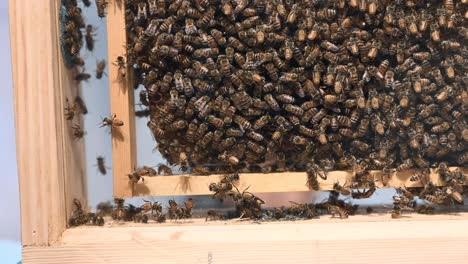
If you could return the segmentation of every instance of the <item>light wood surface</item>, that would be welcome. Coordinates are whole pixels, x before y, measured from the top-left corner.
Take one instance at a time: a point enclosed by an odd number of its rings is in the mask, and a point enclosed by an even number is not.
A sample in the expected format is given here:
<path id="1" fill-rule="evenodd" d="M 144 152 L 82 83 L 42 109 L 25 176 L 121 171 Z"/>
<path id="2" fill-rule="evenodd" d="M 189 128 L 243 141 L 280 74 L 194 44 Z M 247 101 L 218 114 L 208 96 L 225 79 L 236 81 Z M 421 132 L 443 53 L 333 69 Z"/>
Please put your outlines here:
<path id="1" fill-rule="evenodd" d="M 62 142 L 59 138 L 57 124 L 60 124 L 57 110 L 61 106 L 58 104 L 59 90 L 54 88 L 59 82 L 56 61 L 53 57 L 56 53 L 53 42 L 58 32 L 50 29 L 55 29 L 54 10 L 53 1 L 26 3 L 29 1 L 9 1 L 9 8 L 13 81 L 14 85 L 17 156 L 21 203 L 21 210 L 22 240 L 24 245 L 33 244 L 39 245 L 48 243 L 50 237 L 58 237 L 61 230 L 65 228 L 64 180 L 59 173 L 63 167 L 63 159 L 60 154 Z M 48 184 L 52 184 L 51 188 L 60 191 L 47 194 Z M 49 231 L 49 224 L 55 227 Z"/>
<path id="2" fill-rule="evenodd" d="M 82 143 L 73 141 L 64 117 L 64 97 L 76 94 L 76 86 L 70 80 L 70 73 L 64 69 L 60 54 L 58 24 L 58 11 L 60 0 L 29 1 L 25 0 L 9 1 L 9 13 L 14 91 L 17 158 L 20 190 L 21 208 L 22 245 L 45 245 L 57 241 L 66 226 L 67 211 L 70 211 L 71 200 L 69 194 L 80 199 L 84 198 L 86 193 L 83 174 Z"/>
<path id="3" fill-rule="evenodd" d="M 174 176 L 167 176 L 145 177 L 144 182 L 140 181 L 135 187 L 134 196 L 166 196 L 189 195 L 202 195 L 213 194 L 209 190 L 209 183 L 218 182 L 225 176 L 221 175 L 200 176 L 180 175 Z M 241 191 L 249 187 L 248 191 L 257 193 L 264 192 L 288 192 L 311 191 L 306 184 L 307 180 L 307 175 L 303 172 L 286 172 L 282 173 L 274 173 L 264 174 L 260 173 L 240 174 L 240 180 L 237 185 Z M 382 177 L 385 174 L 381 171 L 371 171 L 378 188 L 403 187 L 419 187 L 423 185 L 420 181 L 412 182 L 408 179 L 418 170 L 408 170 L 400 172 L 394 171 L 384 187 Z M 318 178 L 320 190 L 333 190 L 333 184 L 337 182 L 342 185 L 351 183 L 354 175 L 351 171 L 331 171 L 327 173 L 327 180 Z M 432 182 L 437 185 L 442 185 L 439 175 L 436 169 L 431 169 L 430 177 Z M 461 168 L 466 173 L 468 172 L 467 168 Z M 456 169 L 454 166 L 449 169 Z"/>
<path id="4" fill-rule="evenodd" d="M 84 148 L 84 143 L 86 135 L 81 139 L 76 139 L 73 135 L 74 130 L 71 126 L 78 125 L 86 132 L 87 127 L 84 127 L 83 116 L 77 113 L 72 121 L 66 120 L 65 116 L 66 98 L 72 103 L 77 95 L 81 96 L 81 85 L 75 81 L 76 69 L 70 70 L 65 67 L 62 59 L 61 50 L 59 46 L 59 39 L 57 35 L 56 43 L 57 43 L 58 58 L 59 86 L 55 88 L 60 94 L 59 102 L 60 106 L 56 110 L 60 115 L 61 120 L 59 132 L 59 138 L 62 139 L 62 146 L 63 150 L 61 155 L 63 159 L 63 175 L 65 182 L 65 189 L 66 209 L 66 213 L 67 221 L 75 207 L 73 203 L 73 199 L 78 199 L 81 201 L 83 208 L 87 208 L 87 189 L 86 162 Z"/>
<path id="5" fill-rule="evenodd" d="M 116 64 L 117 57 L 122 56 L 126 59 L 126 40 L 125 17 L 124 1 L 114 0 L 109 0 L 107 10 L 107 29 L 108 49 L 110 96 L 111 111 L 110 115 L 116 114 L 117 118 L 124 122 L 123 126 L 113 130 L 112 143 L 112 165 L 114 193 L 115 197 L 132 197 L 132 186 L 129 184 L 127 175 L 135 169 L 136 161 L 135 117 L 134 114 L 134 91 L 130 80 L 129 71 L 127 70 L 126 77 L 122 77 L 119 73 L 119 68 Z"/>
<path id="6" fill-rule="evenodd" d="M 468 221 L 465 215 L 456 220 L 434 220 L 430 217 L 416 221 L 412 217 L 410 221 L 404 219 L 390 220 L 388 215 L 374 217 L 388 220 L 375 222 L 363 221 L 352 221 L 328 218 L 321 221 L 314 220 L 280 223 L 267 223 L 229 224 L 221 222 L 204 225 L 174 225 L 145 227 L 81 228 L 69 229 L 64 233 L 61 245 L 46 248 L 28 247 L 23 249 L 23 263 L 27 264 L 79 263 L 218 263 L 345 263 L 464 263 L 468 257 L 466 249 L 468 242 Z"/>

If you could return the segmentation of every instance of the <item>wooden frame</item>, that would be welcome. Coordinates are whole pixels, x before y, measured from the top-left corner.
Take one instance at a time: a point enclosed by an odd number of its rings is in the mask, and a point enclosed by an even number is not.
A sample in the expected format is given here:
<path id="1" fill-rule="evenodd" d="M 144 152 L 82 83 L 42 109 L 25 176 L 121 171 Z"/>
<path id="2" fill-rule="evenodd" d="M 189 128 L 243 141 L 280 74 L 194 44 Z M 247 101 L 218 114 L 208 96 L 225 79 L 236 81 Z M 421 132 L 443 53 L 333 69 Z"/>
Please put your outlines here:
<path id="1" fill-rule="evenodd" d="M 145 182 L 134 185 L 130 184 L 127 175 L 135 169 L 136 159 L 135 123 L 133 89 L 130 75 L 126 74 L 125 78 L 119 74 L 119 65 L 111 62 L 126 53 L 125 6 L 123 1 L 111 0 L 108 6 L 107 26 L 108 34 L 109 74 L 110 82 L 111 112 L 117 114 L 118 118 L 124 121 L 125 125 L 113 132 L 113 147 L 112 151 L 113 161 L 114 196 L 126 198 L 138 196 L 206 195 L 210 193 L 208 187 L 210 183 L 219 181 L 222 175 L 198 176 L 184 175 L 156 177 L 145 177 Z M 311 191 L 306 185 L 307 179 L 306 173 L 297 173 L 285 172 L 283 173 L 257 174 L 253 173 L 241 175 L 240 188 L 246 188 L 250 186 L 249 191 L 256 192 L 280 192 Z M 420 182 L 413 183 L 408 181 L 414 171 L 410 170 L 400 173 L 394 172 L 386 185 L 382 184 L 382 171 L 373 171 L 374 176 L 378 187 L 398 187 L 404 186 L 411 187 L 421 186 Z M 335 182 L 341 183 L 352 182 L 353 173 L 345 171 L 333 171 L 328 173 L 328 180 L 319 180 L 321 190 L 331 190 Z M 431 170 L 431 180 L 438 185 L 442 185 L 436 171 Z M 289 182 L 286 186 L 282 183 Z"/>
<path id="2" fill-rule="evenodd" d="M 124 1 L 111 0 L 108 5 L 107 12 L 108 55 L 109 67 L 109 81 L 111 113 L 124 122 L 124 126 L 118 128 L 113 131 L 112 149 L 114 194 L 115 197 L 133 197 L 132 187 L 129 183 L 127 175 L 135 169 L 136 163 L 135 115 L 134 114 L 134 91 L 132 86 L 131 77 L 128 73 L 124 76 L 120 75 L 119 65 L 115 63 L 118 56 L 122 56 L 126 59 L 126 38 Z"/>
<path id="3" fill-rule="evenodd" d="M 39 1 L 13 0 L 9 3 L 16 123 L 17 157 L 20 189 L 23 263 L 128 263 L 132 262 L 145 263 L 252 263 L 256 262 L 281 263 L 323 263 L 356 263 L 369 262 L 392 263 L 403 260 L 409 263 L 460 263 L 468 258 L 464 248 L 468 242 L 468 213 L 428 216 L 416 216 L 389 221 L 389 215 L 357 216 L 344 220 L 326 218 L 292 223 L 255 224 L 243 222 L 232 224 L 225 222 L 206 223 L 196 219 L 188 225 L 181 223 L 171 223 L 155 226 L 111 227 L 95 228 L 89 227 L 66 229 L 68 217 L 72 208 L 72 198 L 79 198 L 86 207 L 86 184 L 84 174 L 83 143 L 72 139 L 69 123 L 64 118 L 65 97 L 71 98 L 79 92 L 71 74 L 62 63 L 59 46 L 58 22 L 58 11 L 60 0 L 45 0 Z M 127 81 L 117 83 L 117 68 L 112 63 L 113 58 L 124 53 L 122 46 L 110 41 L 110 72 L 112 103 L 111 113 L 115 113 L 128 125 L 120 131 L 125 141 L 114 141 L 114 163 L 125 162 L 114 168 L 116 183 L 116 196 L 125 197 L 133 195 L 162 195 L 207 194 L 206 183 L 217 180 L 220 176 L 197 176 L 197 181 L 192 181 L 191 176 L 157 177 L 146 179 L 145 184 L 138 184 L 135 189 L 128 185 L 126 174 L 134 168 L 132 97 Z M 306 191 L 304 173 L 241 175 L 240 189 L 252 183 L 251 191 Z M 115 22 L 122 19 L 122 9 L 116 8 L 111 0 L 108 11 L 108 18 L 116 28 L 109 31 L 112 38 L 126 39 L 117 30 L 124 24 Z M 329 189 L 338 176 L 348 179 L 353 174 L 346 172 L 330 172 L 326 182 L 322 182 L 322 189 Z M 394 186 L 408 183 L 409 172 L 393 175 L 389 185 Z M 271 180 L 287 178 L 292 185 L 286 189 Z M 192 189 L 176 186 L 186 182 Z M 264 185 L 266 176 L 273 183 Z M 430 176 L 435 180 L 437 176 L 434 170 Z M 151 191 L 145 194 L 145 187 Z"/>
<path id="4" fill-rule="evenodd" d="M 9 2 L 9 11 L 14 91 L 17 156 L 21 204 L 22 245 L 46 245 L 58 241 L 67 224 L 67 217 L 71 211 L 73 198 L 82 199 L 86 207 L 86 184 L 85 180 L 83 143 L 73 139 L 71 129 L 64 116 L 65 98 L 72 98 L 79 93 L 73 77 L 63 64 L 59 44 L 58 12 L 60 5 L 60 0 L 29 1 L 25 0 L 14 0 Z"/>
<path id="5" fill-rule="evenodd" d="M 417 219 L 413 218 L 388 221 L 388 215 L 371 217 L 374 222 L 369 222 L 369 216 L 364 216 L 354 221 L 343 221 L 339 219 L 323 219 L 273 224 L 231 224 L 211 222 L 206 223 L 199 221 L 196 225 L 184 226 L 169 224 L 161 226 L 101 228 L 80 228 L 70 229 L 65 232 L 60 245 L 44 248 L 36 247 L 24 249 L 23 263 L 50 264 L 73 263 L 87 264 L 102 263 L 215 263 L 219 264 L 250 263 L 412 263 L 430 264 L 443 263 L 453 264 L 463 263 L 468 257 L 466 246 L 468 242 L 468 222 L 466 214 L 458 218 L 454 216 L 436 219 L 419 215 Z"/>
<path id="6" fill-rule="evenodd" d="M 172 176 L 146 177 L 144 182 L 139 183 L 134 187 L 133 195 L 138 196 L 161 196 L 194 195 L 208 195 L 212 194 L 209 190 L 209 183 L 218 182 L 225 176 L 223 175 L 196 176 L 186 175 Z M 271 173 L 265 174 L 259 173 L 241 174 L 239 182 L 235 184 L 241 190 L 248 188 L 250 192 L 258 193 L 267 192 L 306 192 L 311 191 L 306 184 L 307 180 L 307 175 L 303 172 L 286 172 L 282 173 Z M 419 181 L 411 182 L 410 177 L 416 173 L 417 169 L 413 169 L 400 172 L 394 171 L 388 179 L 382 171 L 375 170 L 370 172 L 375 181 L 378 188 L 404 187 L 420 187 L 424 185 Z M 325 180 L 318 178 L 320 190 L 333 190 L 334 183 L 339 183 L 344 185 L 353 181 L 354 174 L 350 171 L 331 171 L 326 173 L 327 179 Z M 440 186 L 444 185 L 436 169 L 431 169 L 430 176 L 431 181 L 436 185 Z M 460 168 L 464 173 L 468 172 L 467 168 Z M 452 171 L 459 167 L 450 167 Z M 287 185 L 283 184 L 287 181 Z"/>

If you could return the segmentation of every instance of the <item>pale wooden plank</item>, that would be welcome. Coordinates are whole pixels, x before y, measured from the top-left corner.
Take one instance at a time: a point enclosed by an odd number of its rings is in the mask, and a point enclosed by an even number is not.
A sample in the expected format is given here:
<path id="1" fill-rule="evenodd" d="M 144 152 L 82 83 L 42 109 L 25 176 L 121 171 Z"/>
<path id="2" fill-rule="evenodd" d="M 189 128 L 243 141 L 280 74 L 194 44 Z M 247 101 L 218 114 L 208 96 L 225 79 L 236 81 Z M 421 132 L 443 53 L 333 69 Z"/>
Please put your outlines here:
<path id="1" fill-rule="evenodd" d="M 468 221 L 465 216 L 464 220 L 385 221 L 375 222 L 349 222 L 345 220 L 329 220 L 325 222 L 306 221 L 297 223 L 292 222 L 275 224 L 217 225 L 208 226 L 188 225 L 148 227 L 99 228 L 85 228 L 69 229 L 64 233 L 62 245 L 47 248 L 29 247 L 23 249 L 23 263 L 191 263 L 364 263 L 463 263 L 468 256 L 465 248 L 468 241 Z"/>
<path id="2" fill-rule="evenodd" d="M 84 139 L 78 140 L 74 138 L 72 125 L 79 124 L 84 131 L 85 129 L 83 119 L 81 114 L 76 114 L 73 121 L 67 121 L 65 117 L 66 97 L 72 103 L 77 95 L 81 96 L 81 85 L 75 81 L 76 69 L 67 69 L 62 58 L 60 43 L 60 35 L 57 35 L 55 41 L 58 61 L 57 65 L 59 76 L 59 87 L 62 89 L 57 89 L 59 92 L 59 102 L 56 110 L 59 114 L 61 119 L 60 128 L 57 135 L 62 139 L 62 154 L 60 154 L 63 158 L 63 172 L 65 183 L 66 214 L 67 219 L 75 208 L 72 202 L 75 198 L 80 200 L 85 209 L 87 206 L 87 187 L 85 170 Z M 56 0 L 59 9 L 61 0 Z M 59 32 L 59 27 L 56 31 Z"/>
<path id="3" fill-rule="evenodd" d="M 185 175 L 177 175 L 173 176 L 167 176 L 145 177 L 144 182 L 140 181 L 135 187 L 134 196 L 166 196 L 189 195 L 207 195 L 212 193 L 209 190 L 209 184 L 213 182 L 218 182 L 224 175 L 195 176 Z M 286 172 L 282 173 L 274 173 L 264 174 L 260 173 L 240 174 L 240 180 L 237 185 L 241 191 L 248 187 L 250 192 L 260 193 L 263 192 L 288 192 L 311 191 L 306 184 L 307 180 L 307 176 L 305 172 Z M 418 187 L 422 186 L 422 182 L 410 182 L 409 179 L 417 170 L 412 169 L 400 172 L 393 172 L 386 186 L 382 184 L 383 171 L 372 171 L 370 172 L 374 177 L 376 184 L 379 188 L 388 187 Z M 327 173 L 327 181 L 319 178 L 320 190 L 333 190 L 333 184 L 337 182 L 343 185 L 346 183 L 351 183 L 354 175 L 351 171 L 331 171 Z M 436 169 L 431 169 L 430 179 L 437 185 L 443 185 Z M 465 174 L 468 172 L 468 168 L 462 168 Z M 452 170 L 457 167 L 451 167 Z"/>
<path id="4" fill-rule="evenodd" d="M 119 73 L 119 66 L 115 65 L 118 56 L 125 56 L 126 38 L 124 1 L 114 0 L 108 1 L 107 14 L 108 55 L 109 67 L 109 74 L 111 114 L 116 114 L 118 119 L 123 121 L 125 124 L 113 133 L 112 148 L 114 197 L 132 197 L 132 187 L 128 182 L 127 174 L 132 172 L 135 168 L 136 162 L 135 116 L 134 115 L 134 104 L 133 87 L 129 75 L 129 70 L 126 74 L 127 78 L 123 78 Z"/>
<path id="5" fill-rule="evenodd" d="M 10 12 L 11 25 L 14 73 L 17 127 L 17 138 L 18 146 L 22 145 L 23 154 L 18 153 L 20 181 L 21 188 L 36 189 L 35 191 L 27 190 L 21 193 L 22 202 L 23 240 L 24 245 L 35 244 L 52 243 L 58 239 L 66 225 L 66 217 L 72 209 L 72 198 L 79 198 L 86 206 L 85 176 L 83 172 L 84 164 L 84 149 L 83 142 L 74 140 L 70 126 L 64 119 L 65 96 L 71 100 L 80 92 L 73 78 L 74 74 L 66 69 L 61 59 L 59 39 L 58 11 L 60 0 L 54 0 L 42 4 L 43 9 L 38 9 L 33 6 L 26 7 L 26 2 L 17 1 L 10 5 Z M 27 230 L 34 219 L 38 220 L 35 225 L 41 225 L 43 229 L 40 233 L 40 240 L 31 241 L 31 237 L 38 237 L 37 227 L 33 227 L 31 232 Z M 20 16 L 35 18 L 23 26 L 24 20 L 17 21 Z M 41 45 L 36 45 L 34 41 L 36 37 L 46 38 Z M 43 30 L 49 34 L 37 33 L 37 30 Z M 41 29 L 35 24 L 44 22 L 49 24 L 41 24 Z M 50 197 L 42 197 L 48 193 L 52 193 Z M 24 211 L 31 210 L 31 216 Z M 15 41 L 23 44 L 20 48 Z M 39 22 L 36 17 L 42 17 Z M 37 159 L 37 163 L 30 162 Z M 44 17 L 43 13 L 50 14 Z M 34 67 L 40 64 L 41 68 Z M 44 240 L 48 235 L 48 241 Z M 26 184 L 31 186 L 22 187 Z M 46 68 L 41 67 L 47 64 Z"/>
<path id="6" fill-rule="evenodd" d="M 15 118 L 18 168 L 21 204 L 22 245 L 45 245 L 58 239 L 66 226 L 65 183 L 64 178 L 64 153 L 62 128 L 63 118 L 61 108 L 59 65 L 59 57 L 57 39 L 58 35 L 57 0 L 36 1 L 17 0 L 9 2 L 9 11 L 12 57 L 12 63 L 15 103 Z"/>

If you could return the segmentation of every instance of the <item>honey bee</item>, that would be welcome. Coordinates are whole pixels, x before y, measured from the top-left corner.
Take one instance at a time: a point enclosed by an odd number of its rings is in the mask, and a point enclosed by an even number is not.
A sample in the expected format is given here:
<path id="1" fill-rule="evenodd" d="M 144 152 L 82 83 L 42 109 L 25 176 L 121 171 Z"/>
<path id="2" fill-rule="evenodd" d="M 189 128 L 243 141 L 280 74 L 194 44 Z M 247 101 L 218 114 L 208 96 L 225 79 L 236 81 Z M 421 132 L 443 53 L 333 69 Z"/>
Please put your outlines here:
<path id="1" fill-rule="evenodd" d="M 278 103 L 274 97 L 270 94 L 266 94 L 264 97 L 265 102 L 267 102 L 270 107 L 275 111 L 280 111 L 280 107 Z"/>
<path id="2" fill-rule="evenodd" d="M 96 72 L 95 76 L 97 79 L 101 79 L 104 73 L 104 72 L 106 65 L 106 61 L 104 60 L 100 60 L 102 61 L 98 61 L 96 65 Z"/>
<path id="3" fill-rule="evenodd" d="M 209 186 L 209 190 L 215 193 L 212 195 L 212 199 L 216 199 L 221 201 L 222 203 L 226 197 L 232 195 L 233 193 L 232 191 L 233 187 L 232 183 L 223 183 L 219 182 L 221 183 L 211 183 Z"/>
<path id="4" fill-rule="evenodd" d="M 159 164 L 158 167 L 158 169 L 157 174 L 160 175 L 171 175 L 173 174 L 172 169 L 168 166 L 163 164 Z"/>
<path id="5" fill-rule="evenodd" d="M 327 207 L 326 207 L 328 211 L 332 216 L 333 219 L 337 214 L 341 219 L 345 219 L 348 218 L 348 212 L 340 207 L 335 205 L 327 205 Z"/>
<path id="6" fill-rule="evenodd" d="M 108 4 L 107 0 L 95 0 L 96 5 L 97 9 L 98 16 L 102 18 L 105 17 L 106 13 L 106 9 Z"/>
<path id="7" fill-rule="evenodd" d="M 87 133 L 82 130 L 80 125 L 78 124 L 76 124 L 72 126 L 73 130 L 73 135 L 75 139 L 79 139 L 83 138 L 83 136 Z"/>
<path id="8" fill-rule="evenodd" d="M 102 175 L 106 175 L 107 173 L 107 168 L 105 164 L 105 158 L 102 156 L 98 156 L 97 159 L 97 167 L 99 171 Z"/>
<path id="9" fill-rule="evenodd" d="M 76 74 L 75 79 L 77 82 L 86 81 L 91 78 L 91 75 L 87 73 L 84 72 Z"/>
<path id="10" fill-rule="evenodd" d="M 351 192 L 351 197 L 354 199 L 362 199 L 369 198 L 373 195 L 376 190 L 375 184 L 372 184 L 370 188 L 369 189 L 362 192 L 358 191 L 354 192 Z"/>
<path id="11" fill-rule="evenodd" d="M 209 175 L 210 173 L 210 169 L 207 167 L 196 167 L 192 168 L 192 174 L 199 175 Z"/>
<path id="12" fill-rule="evenodd" d="M 430 25 L 431 37 L 432 41 L 436 42 L 440 42 L 440 34 L 439 25 L 436 23 L 434 23 Z"/>
<path id="13" fill-rule="evenodd" d="M 213 210 L 209 210 L 208 209 L 207 214 L 205 221 L 209 221 L 224 220 L 225 218 L 226 217 L 222 214 Z"/>
<path id="14" fill-rule="evenodd" d="M 342 184 L 341 186 L 338 182 L 333 185 L 333 190 L 341 194 L 341 195 L 348 196 L 352 193 L 350 191 L 346 186 L 346 184 L 342 186 Z"/>
<path id="15" fill-rule="evenodd" d="M 68 98 L 66 98 L 66 102 L 67 106 L 64 108 L 66 112 L 65 113 L 66 120 L 73 120 L 74 116 L 75 118 L 75 113 L 77 109 L 77 104 L 70 105 Z"/>
<path id="16" fill-rule="evenodd" d="M 379 79 L 383 80 L 386 72 L 387 72 L 389 65 L 389 61 L 387 60 L 383 60 L 378 67 L 377 73 L 376 76 Z"/>
<path id="17" fill-rule="evenodd" d="M 444 6 L 447 13 L 449 15 L 453 14 L 454 10 L 454 4 L 453 0 L 444 0 Z"/>
<path id="18" fill-rule="evenodd" d="M 286 104 L 284 107 L 284 108 L 286 111 L 298 116 L 302 116 L 304 112 L 304 111 L 301 107 L 294 105 L 290 104 Z"/>
<path id="19" fill-rule="evenodd" d="M 184 172 L 187 171 L 188 171 L 190 165 L 189 164 L 188 157 L 186 153 L 184 152 L 180 152 L 179 156 L 179 160 L 177 164 L 180 166 L 180 170 Z"/>
<path id="20" fill-rule="evenodd" d="M 422 206 L 419 206 L 416 210 L 417 213 L 422 214 L 433 214 L 434 212 L 434 207 L 429 205 L 428 206 L 424 205 L 420 205 Z"/>
<path id="21" fill-rule="evenodd" d="M 116 114 L 115 114 L 110 118 L 104 118 L 102 122 L 100 127 L 110 126 L 111 131 L 112 133 L 112 130 L 119 127 L 124 125 L 124 122 L 117 118 Z"/>
<path id="22" fill-rule="evenodd" d="M 121 78 L 125 78 L 126 76 L 127 69 L 125 60 L 123 56 L 118 56 L 116 61 L 113 64 L 119 67 L 118 69 L 119 75 Z"/>
<path id="23" fill-rule="evenodd" d="M 144 177 L 139 173 L 144 173 L 144 171 L 142 170 L 138 171 L 135 171 L 130 174 L 127 174 L 128 177 L 131 183 L 134 184 L 138 183 L 141 179 L 142 182 L 144 182 Z"/>
<path id="24" fill-rule="evenodd" d="M 86 29 L 85 40 L 86 44 L 86 48 L 90 51 L 92 51 L 94 50 L 94 46 L 95 42 L 94 37 L 97 35 L 94 33 L 94 29 L 92 25 L 87 25 Z"/>

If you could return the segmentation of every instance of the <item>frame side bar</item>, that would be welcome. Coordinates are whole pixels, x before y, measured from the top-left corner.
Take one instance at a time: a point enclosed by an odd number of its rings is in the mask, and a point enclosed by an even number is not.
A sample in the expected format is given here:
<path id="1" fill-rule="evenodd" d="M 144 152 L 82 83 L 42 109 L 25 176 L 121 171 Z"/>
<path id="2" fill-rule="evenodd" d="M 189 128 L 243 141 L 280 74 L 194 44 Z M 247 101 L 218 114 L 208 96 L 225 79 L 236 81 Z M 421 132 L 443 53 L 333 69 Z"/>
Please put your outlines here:
<path id="1" fill-rule="evenodd" d="M 17 158 L 20 190 L 21 208 L 22 242 L 24 246 L 35 245 L 47 245 L 59 239 L 66 226 L 66 208 L 64 196 L 65 183 L 64 179 L 63 138 L 60 93 L 60 78 L 58 68 L 57 47 L 57 0 L 30 1 L 24 0 L 11 0 L 9 4 L 9 13 L 14 91 Z"/>
<path id="2" fill-rule="evenodd" d="M 135 126 L 134 103 L 134 91 L 131 80 L 130 72 L 127 68 L 125 77 L 119 73 L 119 65 L 116 64 L 117 57 L 122 56 L 126 59 L 126 35 L 125 12 L 125 5 L 124 1 L 114 0 L 108 1 L 107 12 L 108 55 L 109 67 L 109 76 L 111 115 L 115 114 L 117 118 L 123 121 L 124 125 L 112 130 L 112 156 L 114 197 L 133 197 L 133 187 L 129 182 L 127 175 L 135 169 L 136 163 L 136 149 Z"/>

